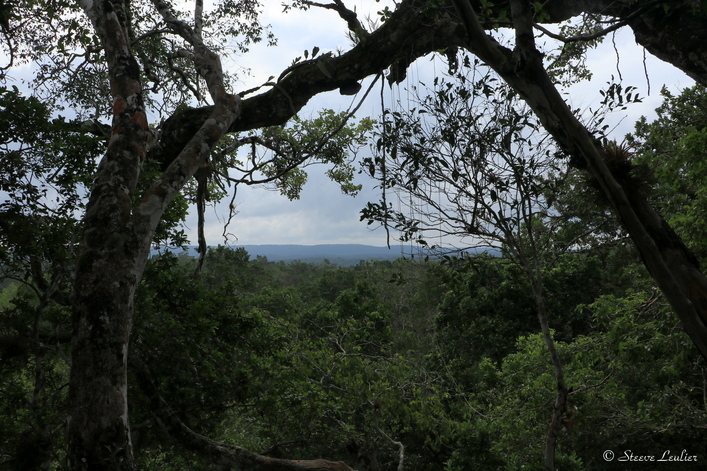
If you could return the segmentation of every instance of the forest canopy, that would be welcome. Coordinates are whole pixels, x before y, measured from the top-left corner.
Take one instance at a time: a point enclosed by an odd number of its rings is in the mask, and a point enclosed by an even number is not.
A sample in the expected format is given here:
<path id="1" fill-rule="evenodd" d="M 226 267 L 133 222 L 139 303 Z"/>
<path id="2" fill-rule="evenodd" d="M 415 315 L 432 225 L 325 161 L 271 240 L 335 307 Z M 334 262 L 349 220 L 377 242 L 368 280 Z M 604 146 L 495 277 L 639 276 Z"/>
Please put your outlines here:
<path id="1" fill-rule="evenodd" d="M 276 44 L 278 32 L 261 22 L 262 5 L 253 0 L 225 0 L 217 2 L 19 0 L 0 3 L 3 61 L 0 65 L 0 227 L 2 396 L 0 466 L 9 469 L 133 470 L 139 469 L 342 470 L 433 469 L 622 469 L 627 455 L 670 459 L 683 469 L 700 469 L 705 459 L 705 390 L 704 362 L 707 357 L 707 282 L 700 268 L 705 258 L 703 209 L 707 12 L 703 1 L 530 1 L 408 0 L 381 6 L 368 22 L 343 0 L 326 3 L 298 0 L 282 4 L 283 11 L 324 9 L 338 15 L 348 46 L 326 52 L 315 44 L 275 77 L 262 77 L 259 87 L 239 89 L 238 60 L 256 42 Z M 222 247 L 209 249 L 203 228 L 209 202 L 231 201 L 230 221 L 238 185 L 268 185 L 295 200 L 313 164 L 323 165 L 344 193 L 357 194 L 356 171 L 366 171 L 383 189 L 381 201 L 368 203 L 361 216 L 421 245 L 432 246 L 439 231 L 499 248 L 501 256 L 446 254 L 438 259 L 361 264 L 352 268 L 298 263 L 276 264 Z M 626 138 L 607 135 L 601 124 L 605 112 L 636 100 L 634 87 L 616 82 L 604 91 L 602 107 L 589 122 L 566 102 L 562 88 L 587 77 L 586 54 L 600 39 L 621 28 L 631 29 L 638 45 L 694 78 L 698 85 L 679 92 L 666 91 L 656 119 L 642 119 Z M 381 109 L 381 117 L 356 117 L 373 88 L 361 86 L 366 77 L 395 88 L 407 79 L 411 63 L 432 53 L 446 60 L 448 71 L 420 89 L 412 109 Z M 185 246 L 184 218 L 192 206 L 198 215 L 197 260 L 168 253 L 151 258 L 155 245 Z M 329 91 L 357 97 L 350 109 L 297 116 L 313 97 Z M 408 210 L 393 207 L 387 198 L 397 191 L 410 199 Z M 12 84 L 27 65 L 34 75 L 24 88 Z M 359 150 L 371 144 L 373 154 L 357 160 Z"/>

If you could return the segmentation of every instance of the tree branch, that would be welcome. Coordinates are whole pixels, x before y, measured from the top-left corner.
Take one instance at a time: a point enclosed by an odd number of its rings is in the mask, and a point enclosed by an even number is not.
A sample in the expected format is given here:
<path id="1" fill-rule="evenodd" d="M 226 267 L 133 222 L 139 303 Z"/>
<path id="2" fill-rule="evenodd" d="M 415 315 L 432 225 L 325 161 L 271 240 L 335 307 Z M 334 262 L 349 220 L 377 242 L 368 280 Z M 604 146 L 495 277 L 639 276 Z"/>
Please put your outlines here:
<path id="1" fill-rule="evenodd" d="M 511 68 L 506 58 L 511 54 L 507 49 L 492 42 L 480 28 L 474 14 L 465 15 L 465 23 L 469 32 L 469 41 L 467 48 L 493 69 L 512 87 L 520 94 L 537 115 L 543 125 L 568 155 L 575 155 L 586 164 L 636 245 L 647 268 L 663 291 L 681 320 L 684 328 L 703 355 L 707 359 L 707 280 L 701 272 L 689 250 L 641 194 L 621 185 L 612 174 L 605 161 L 605 149 L 586 127 L 580 123 L 557 90 L 544 67 L 540 55 L 532 52 L 532 44 L 523 46 L 527 52 Z M 455 0 L 465 3 L 469 0 Z"/>
<path id="2" fill-rule="evenodd" d="M 404 462 L 405 448 L 402 442 L 396 441 L 386 434 L 380 427 L 376 426 L 377 430 L 389 441 L 394 445 L 398 447 L 399 453 L 399 458 L 397 470 L 402 471 L 404 470 Z"/>
<path id="3" fill-rule="evenodd" d="M 559 34 L 554 33 L 537 23 L 532 24 L 534 27 L 548 36 L 565 43 L 584 41 L 590 41 L 602 37 L 627 25 L 633 20 L 657 4 L 657 0 L 640 7 L 632 13 L 625 16 L 610 26 L 594 33 L 588 35 L 565 37 Z"/>
<path id="4" fill-rule="evenodd" d="M 336 90 L 342 87 L 379 73 L 392 66 L 402 70 L 415 59 L 446 47 L 461 46 L 466 42 L 463 26 L 447 16 L 430 19 L 422 16 L 417 1 L 408 1 L 400 4 L 390 19 L 363 41 L 343 55 L 334 57 L 325 55 L 294 68 L 279 80 L 277 86 L 264 93 L 243 100 L 242 114 L 231 125 L 229 132 L 237 132 L 284 124 L 302 108 L 314 96 L 324 92 Z M 203 107 L 173 116 L 165 121 L 161 138 L 150 158 L 160 162 L 172 161 L 211 113 L 211 107 Z M 405 76 L 398 73 L 394 80 L 402 80 Z"/>
<path id="5" fill-rule="evenodd" d="M 214 103 L 208 118 L 199 127 L 198 131 L 190 135 L 187 143 L 158 180 L 145 194 L 138 210 L 141 222 L 140 227 L 144 236 L 151 236 L 168 204 L 184 185 L 200 168 L 204 169 L 207 164 L 209 155 L 215 146 L 241 112 L 241 98 L 237 95 L 229 94 L 226 90 L 220 57 L 205 45 L 201 37 L 202 11 L 202 0 L 196 0 L 194 29 L 176 17 L 167 3 L 162 0 L 153 0 L 153 3 L 171 30 L 180 36 L 193 47 L 193 51 L 185 53 L 193 61 L 199 73 L 205 80 Z M 197 269 L 197 275 L 205 254 L 206 246 L 203 240 L 203 201 L 205 189 L 205 180 L 200 185 L 200 245 L 200 263 Z"/>
<path id="6" fill-rule="evenodd" d="M 203 0 L 196 0 L 195 17 L 196 26 L 194 30 L 187 24 L 176 17 L 167 3 L 162 0 L 153 0 L 154 5 L 172 31 L 180 36 L 194 48 L 193 55 L 193 60 L 199 73 L 205 80 L 212 99 L 216 102 L 221 97 L 225 96 L 227 93 L 225 89 L 224 80 L 221 62 L 219 56 L 209 49 L 204 43 L 201 37 L 201 23 L 202 23 L 200 3 Z"/>
<path id="7" fill-rule="evenodd" d="M 333 0 L 335 3 L 327 4 L 323 4 L 307 0 L 302 1 L 307 5 L 336 11 L 343 20 L 346 21 L 348 29 L 360 39 L 369 35 L 365 30 L 358 19 L 357 14 L 353 11 L 348 9 L 344 4 L 342 0 Z"/>
<path id="8" fill-rule="evenodd" d="M 240 471 L 355 471 L 343 462 L 335 462 L 323 460 L 289 460 L 272 458 L 258 454 L 240 447 L 223 444 L 210 439 L 193 431 L 179 419 L 159 392 L 152 380 L 148 367 L 139 359 L 133 355 L 130 359 L 130 366 L 135 375 L 141 389 L 150 400 L 152 411 L 161 427 L 173 438 L 186 448 L 206 458 L 218 465 L 236 469 Z"/>

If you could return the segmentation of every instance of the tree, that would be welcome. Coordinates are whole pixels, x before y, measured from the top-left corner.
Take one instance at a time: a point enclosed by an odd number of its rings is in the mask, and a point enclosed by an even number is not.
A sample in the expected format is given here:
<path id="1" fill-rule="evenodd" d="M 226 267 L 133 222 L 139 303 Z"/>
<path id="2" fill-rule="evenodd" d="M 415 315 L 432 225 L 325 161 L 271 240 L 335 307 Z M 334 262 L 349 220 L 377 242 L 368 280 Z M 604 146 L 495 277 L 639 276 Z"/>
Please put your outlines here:
<path id="1" fill-rule="evenodd" d="M 566 365 L 568 382 L 575 386 L 562 420 L 563 433 L 559 438 L 559 447 L 563 452 L 557 463 L 562 469 L 585 470 L 626 469 L 626 462 L 618 460 L 626 449 L 636 455 L 655 455 L 655 460 L 675 454 L 664 450 L 684 450 L 692 461 L 679 464 L 686 470 L 699 468 L 704 449 L 698 446 L 686 448 L 685 443 L 701 443 L 705 437 L 703 399 L 704 361 L 685 333 L 675 328 L 674 319 L 664 298 L 659 293 L 639 289 L 625 296 L 602 296 L 581 308 L 590 312 L 596 330 L 569 343 L 557 343 Z M 486 386 L 476 395 L 479 401 L 489 401 L 483 410 L 494 438 L 492 449 L 506 460 L 506 469 L 540 469 L 541 453 L 537 444 L 537 435 L 543 432 L 547 395 L 555 392 L 555 384 L 547 357 L 545 343 L 540 334 L 519 337 L 516 346 L 518 351 L 508 355 L 497 368 L 486 363 L 479 367 L 478 382 Z M 601 456 L 608 449 L 617 454 L 610 462 Z M 660 469 L 660 462 L 644 463 L 646 469 Z"/>
<path id="2" fill-rule="evenodd" d="M 683 91 L 679 96 L 675 96 L 666 89 L 661 90 L 665 102 L 656 110 L 658 118 L 650 123 L 644 117 L 636 123 L 636 130 L 627 140 L 638 164 L 647 166 L 650 179 L 654 182 L 656 187 L 652 196 L 655 205 L 666 217 L 670 224 L 695 253 L 702 264 L 707 254 L 707 248 L 704 244 L 706 229 L 704 225 L 705 195 L 700 186 L 705 176 L 705 169 L 702 157 L 704 151 L 707 132 L 707 115 L 704 110 L 707 105 L 707 94 L 704 86 L 697 85 Z"/>
<path id="3" fill-rule="evenodd" d="M 521 1 L 511 1 L 511 13 L 516 42 L 514 51 L 504 48 L 485 35 L 476 14 L 467 1 L 459 5 L 470 42 L 468 49 L 491 67 L 515 90 L 519 93 L 534 111 L 545 128 L 568 155 L 573 156 L 578 164 L 587 168 L 595 179 L 637 247 L 646 266 L 671 303 L 686 330 L 705 357 L 707 357 L 707 326 L 703 306 L 707 306 L 707 282 L 692 254 L 655 210 L 650 205 L 637 188 L 631 186 L 629 181 L 619 182 L 605 161 L 613 154 L 575 116 L 559 94 L 544 66 L 533 36 L 533 12 L 529 5 Z M 620 155 L 615 155 L 615 159 L 626 159 Z"/>
<path id="4" fill-rule="evenodd" d="M 385 225 L 394 224 L 406 240 L 413 239 L 424 245 L 438 233 L 443 237 L 456 236 L 465 246 L 493 248 L 504 253 L 504 260 L 516 264 L 524 274 L 554 370 L 558 391 L 546 442 L 545 468 L 554 469 L 555 444 L 569 389 L 564 380 L 564 370 L 550 330 L 549 314 L 544 277 L 568 248 L 577 246 L 578 240 L 560 241 L 557 233 L 563 218 L 553 216 L 554 210 L 546 199 L 553 171 L 560 168 L 530 112 L 519 105 L 518 100 L 507 86 L 491 87 L 493 79 L 481 73 L 481 79 L 475 79 L 477 72 L 465 57 L 464 63 L 471 72 L 456 75 L 452 81 L 435 79 L 435 89 L 416 101 L 412 112 L 383 112 L 392 116 L 384 121 L 375 159 L 369 163 L 378 175 L 382 188 L 399 193 L 408 214 L 392 210 L 392 204 L 370 204 L 361 214 Z"/>
<path id="5" fill-rule="evenodd" d="M 702 45 L 707 34 L 703 12 L 690 1 L 675 2 L 666 8 L 661 3 L 555 0 L 534 13 L 529 2 L 511 1 L 510 13 L 462 0 L 451 5 L 417 0 L 402 1 L 394 11 L 384 10 L 385 24 L 369 33 L 340 0 L 328 5 L 297 1 L 297 7 L 322 6 L 336 11 L 359 41 L 345 54 L 318 56 L 286 70 L 267 92 L 247 98 L 231 91 L 221 66 L 219 42 L 208 36 L 211 30 L 241 37 L 235 46 L 244 48 L 265 33 L 258 21 L 254 1 L 223 2 L 207 13 L 201 0 L 196 1 L 192 21 L 161 0 L 150 3 L 116 1 L 67 3 L 38 1 L 4 4 L 0 20 L 11 63 L 32 60 L 41 65 L 38 84 L 47 87 L 55 98 L 67 99 L 82 117 L 92 118 L 83 131 L 108 136 L 105 152 L 90 184 L 90 194 L 80 226 L 80 246 L 74 270 L 67 272 L 71 280 L 70 296 L 62 296 L 51 288 L 52 297 L 72 301 L 72 363 L 69 398 L 68 460 L 72 469 L 133 469 L 127 398 L 128 345 L 133 321 L 134 298 L 156 231 L 168 208 L 202 167 L 226 134 L 285 123 L 315 94 L 338 89 L 347 94 L 360 79 L 390 68 L 389 81 L 400 82 L 413 59 L 444 48 L 464 47 L 497 71 L 530 105 L 544 125 L 568 154 L 584 159 L 641 252 L 642 257 L 702 354 L 707 356 L 706 299 L 707 283 L 682 243 L 642 197 L 625 190 L 603 162 L 604 148 L 574 117 L 549 79 L 533 40 L 533 15 L 545 22 L 558 22 L 580 14 L 610 16 L 613 29 L 627 24 L 649 51 L 681 68 L 702 83 L 707 82 L 707 62 Z M 251 469 L 348 469 L 343 464 L 273 461 L 244 451 L 215 444 L 172 421 L 172 432 L 219 463 Z M 206 91 L 213 104 L 175 115 L 170 129 L 157 136 L 148 121 L 149 111 L 165 107 L 171 114 L 187 94 L 200 98 Z M 518 36 L 514 52 L 500 45 L 484 33 L 509 19 Z M 150 158 L 167 164 L 163 172 L 138 192 L 142 168 Z M 35 272 L 34 283 L 42 284 L 42 276 Z M 110 130 L 99 120 L 111 119 Z"/>

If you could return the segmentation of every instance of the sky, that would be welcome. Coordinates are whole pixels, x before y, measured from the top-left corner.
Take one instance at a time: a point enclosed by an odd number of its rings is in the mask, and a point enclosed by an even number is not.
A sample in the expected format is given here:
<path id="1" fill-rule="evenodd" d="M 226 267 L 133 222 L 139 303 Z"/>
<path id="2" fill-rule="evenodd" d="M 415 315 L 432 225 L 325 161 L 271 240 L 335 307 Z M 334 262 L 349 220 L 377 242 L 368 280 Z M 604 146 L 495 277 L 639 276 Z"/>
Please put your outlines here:
<path id="1" fill-rule="evenodd" d="M 223 220 L 216 217 L 225 210 L 217 208 L 207 216 L 206 235 L 209 244 L 301 244 L 305 245 L 357 243 L 378 246 L 386 245 L 385 231 L 360 220 L 360 211 L 368 201 L 379 201 L 380 191 L 372 180 L 363 174 L 357 176 L 357 182 L 364 188 L 356 198 L 342 194 L 338 186 L 327 178 L 322 167 L 309 169 L 309 179 L 297 201 L 290 201 L 276 192 L 256 187 L 240 187 L 236 200 L 238 213 L 227 230 L 228 238 L 223 237 Z M 594 75 L 592 81 L 571 88 L 568 100 L 573 108 L 596 109 L 602 98 L 599 92 L 614 77 L 617 82 L 620 74 L 625 86 L 636 86 L 644 102 L 631 105 L 627 110 L 615 112 L 605 120 L 613 131 L 611 135 L 619 141 L 633 129 L 633 123 L 642 116 L 650 117 L 661 102 L 659 91 L 664 84 L 675 93 L 695 82 L 673 67 L 647 54 L 644 71 L 643 49 L 636 45 L 630 30 L 624 28 L 596 50 L 590 52 L 587 64 Z M 292 12 L 282 16 L 280 7 L 272 2 L 266 11 L 265 21 L 271 23 L 280 44 L 275 48 L 257 48 L 254 52 L 259 59 L 250 64 L 254 76 L 245 85 L 255 85 L 284 69 L 294 57 L 317 45 L 324 52 L 338 48 L 347 49 L 351 46 L 345 36 L 345 25 L 334 12 L 314 9 L 306 12 Z M 404 101 L 409 87 L 419 79 L 429 82 L 436 72 L 446 69 L 442 62 L 428 57 L 417 61 L 409 72 L 409 79 L 391 93 Z M 344 111 L 351 105 L 351 99 L 342 97 L 335 91 L 314 98 L 299 115 L 305 119 L 323 107 Z M 359 116 L 367 115 L 376 118 L 380 110 L 379 87 L 363 106 Z M 187 233 L 194 242 L 196 222 L 192 216 Z M 357 11 L 361 14 L 367 2 L 357 1 Z M 362 149 L 358 157 L 371 156 L 371 149 Z M 380 4 L 368 3 L 379 8 Z"/>
<path id="2" fill-rule="evenodd" d="M 326 244 L 361 244 L 382 246 L 386 244 L 385 231 L 372 231 L 365 222 L 359 222 L 359 213 L 367 201 L 378 201 L 378 191 L 374 187 L 375 183 L 363 175 L 357 175 L 356 183 L 362 184 L 365 189 L 355 198 L 342 194 L 340 187 L 325 175 L 326 167 L 314 166 L 307 169 L 309 176 L 299 200 L 291 201 L 277 192 L 261 187 L 239 187 L 236 202 L 238 213 L 227 229 L 228 237 L 224 239 L 223 215 L 228 212 L 223 205 L 213 208 L 208 215 L 204 231 L 209 245 L 294 244 L 309 245 Z M 320 55 L 329 51 L 348 50 L 352 43 L 347 39 L 345 23 L 332 11 L 314 8 L 308 11 L 292 10 L 284 15 L 279 2 L 268 2 L 263 22 L 271 24 L 278 41 L 277 47 L 256 46 L 242 61 L 251 71 L 251 76 L 243 79 L 243 89 L 261 84 L 271 76 L 277 76 L 297 57 L 316 46 L 321 48 Z M 314 97 L 298 115 L 303 118 L 315 116 L 320 109 L 327 108 L 342 112 L 348 109 L 354 100 L 350 97 L 343 97 L 335 91 Z M 380 110 L 378 95 L 380 88 L 376 85 L 376 90 L 359 111 L 358 117 L 370 116 L 375 119 Z M 366 6 L 375 8 L 368 13 L 375 15 L 376 8 L 381 9 L 381 3 L 357 1 L 347 3 L 351 9 L 355 5 L 360 19 L 366 18 Z M 191 216 L 187 233 L 192 241 L 196 241 L 196 218 Z M 370 156 L 370 151 L 364 147 L 358 157 Z M 258 57 L 250 63 L 250 57 Z"/>
<path id="3" fill-rule="evenodd" d="M 375 230 L 360 219 L 360 210 L 370 201 L 379 202 L 380 191 L 374 182 L 364 174 L 357 175 L 356 182 L 364 186 L 356 198 L 342 194 L 337 184 L 326 178 L 324 167 L 308 167 L 309 179 L 302 192 L 299 200 L 291 201 L 277 192 L 260 187 L 240 187 L 235 201 L 238 212 L 226 230 L 228 237 L 223 236 L 228 201 L 207 210 L 205 232 L 208 245 L 295 244 L 307 245 L 356 243 L 377 246 L 386 246 L 386 232 L 379 228 Z M 573 87 L 569 92 L 568 100 L 572 107 L 583 109 L 596 108 L 601 100 L 600 90 L 606 87 L 612 76 L 622 78 L 624 86 L 634 85 L 644 99 L 642 103 L 631 105 L 627 110 L 613 113 L 606 121 L 614 128 L 612 136 L 620 141 L 633 127 L 633 123 L 642 115 L 651 117 L 661 101 L 659 91 L 664 84 L 674 93 L 695 83 L 675 68 L 649 55 L 644 62 L 650 82 L 645 77 L 642 48 L 636 46 L 630 30 L 623 28 L 597 49 L 590 52 L 587 63 L 594 76 L 592 80 Z M 333 11 L 314 8 L 307 11 L 292 10 L 283 15 L 281 2 L 267 0 L 262 21 L 270 25 L 279 42 L 275 48 L 260 44 L 252 47 L 250 53 L 224 59 L 223 66 L 230 71 L 251 70 L 249 75 L 239 74 L 238 92 L 267 82 L 269 77 L 278 76 L 297 57 L 316 46 L 324 53 L 339 50 L 345 51 L 351 47 L 344 21 Z M 408 72 L 408 79 L 393 90 L 386 86 L 386 104 L 398 98 L 404 103 L 409 96 L 407 89 L 421 81 L 431 83 L 432 78 L 447 68 L 440 59 L 426 57 L 416 61 Z M 324 107 L 340 111 L 347 110 L 356 98 L 342 96 L 336 91 L 316 96 L 298 115 L 303 118 L 314 116 Z M 361 0 L 346 0 L 348 8 L 355 8 L 360 18 L 377 17 L 375 12 L 383 8 L 387 1 Z M 376 89 L 360 109 L 358 117 L 369 116 L 376 119 L 380 112 L 380 88 L 376 84 Z M 192 244 L 196 243 L 196 218 L 193 214 L 188 217 L 186 232 Z M 371 156 L 370 148 L 362 148 L 358 157 Z"/>

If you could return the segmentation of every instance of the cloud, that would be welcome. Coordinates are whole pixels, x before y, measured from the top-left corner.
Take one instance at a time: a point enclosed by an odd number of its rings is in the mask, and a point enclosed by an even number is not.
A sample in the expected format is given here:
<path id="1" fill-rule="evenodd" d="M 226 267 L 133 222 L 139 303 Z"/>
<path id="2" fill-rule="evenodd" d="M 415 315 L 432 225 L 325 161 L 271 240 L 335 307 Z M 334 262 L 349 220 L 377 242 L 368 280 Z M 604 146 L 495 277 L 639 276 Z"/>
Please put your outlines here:
<path id="1" fill-rule="evenodd" d="M 372 231 L 365 222 L 361 222 L 359 213 L 367 201 L 377 199 L 377 194 L 370 179 L 361 178 L 359 182 L 364 184 L 364 190 L 355 198 L 342 194 L 340 188 L 324 174 L 325 167 L 309 167 L 309 179 L 302 192 L 300 199 L 291 201 L 277 192 L 260 187 L 239 187 L 236 202 L 238 211 L 227 230 L 230 235 L 228 242 L 242 244 L 298 244 L 309 245 L 339 243 L 360 243 L 378 246 L 386 245 L 384 231 Z M 209 245 L 223 243 L 224 220 L 216 217 L 213 211 L 208 211 L 205 232 Z M 227 204 L 221 204 L 215 209 L 219 215 L 227 214 Z M 197 221 L 193 215 L 187 224 L 195 230 Z M 191 241 L 196 241 L 196 234 L 193 230 L 189 232 Z"/>
<path id="2" fill-rule="evenodd" d="M 378 201 L 379 195 L 374 182 L 362 174 L 358 178 L 365 188 L 358 197 L 352 198 L 341 193 L 338 187 L 325 176 L 323 167 L 308 168 L 310 176 L 299 201 L 289 201 L 278 193 L 260 188 L 244 187 L 239 189 L 236 201 L 238 212 L 227 231 L 241 244 L 302 244 L 361 243 L 379 246 L 386 245 L 385 231 L 381 230 L 372 231 L 365 221 L 359 221 L 360 211 L 368 201 Z M 651 116 L 661 101 L 659 90 L 666 83 L 673 91 L 693 83 L 686 75 L 648 54 L 645 62 L 650 82 L 650 97 L 644 70 L 643 49 L 635 44 L 630 30 L 625 29 L 616 33 L 614 41 L 609 37 L 596 49 L 589 52 L 588 65 L 595 78 L 571 88 L 569 98 L 573 108 L 596 109 L 602 98 L 599 91 L 606 88 L 613 75 L 618 80 L 620 69 L 624 87 L 630 85 L 637 87 L 644 98 L 643 103 L 630 105 L 627 110 L 613 112 L 606 121 L 614 130 L 612 136 L 618 140 L 633 129 L 634 122 L 642 115 Z M 351 47 L 345 34 L 345 25 L 335 12 L 313 8 L 308 11 L 292 11 L 284 16 L 280 2 L 266 2 L 265 21 L 271 24 L 279 42 L 277 47 L 255 46 L 242 65 L 252 68 L 252 76 L 243 80 L 244 89 L 263 83 L 272 75 L 277 76 L 298 56 L 317 45 L 323 53 Z M 401 88 L 386 89 L 385 106 L 408 106 L 412 95 L 404 89 L 410 89 L 420 81 L 431 84 L 432 78 L 446 71 L 446 65 L 439 60 L 424 58 L 414 64 Z M 324 107 L 340 110 L 346 110 L 352 101 L 334 92 L 316 96 L 300 114 L 305 119 Z M 210 211 L 206 231 L 208 244 L 223 243 L 223 218 L 227 211 L 226 203 L 216 208 L 221 220 Z M 360 19 L 383 8 L 383 4 L 359 0 L 346 3 L 356 6 Z M 363 105 L 361 114 L 377 118 L 381 108 L 377 92 Z M 189 221 L 191 241 L 196 241 L 194 216 Z M 231 238 L 230 243 L 235 244 L 236 240 Z"/>
<path id="3" fill-rule="evenodd" d="M 384 237 L 367 229 L 365 222 L 359 222 L 359 212 L 368 200 L 376 196 L 372 192 L 373 182 L 360 176 L 365 190 L 355 199 L 341 193 L 340 188 L 326 177 L 324 166 L 308 167 L 309 179 L 302 192 L 300 200 L 290 201 L 276 191 L 269 191 L 261 187 L 240 187 L 235 201 L 238 213 L 226 231 L 231 234 L 230 243 L 235 243 L 234 236 L 239 244 L 286 244 L 363 243 L 374 245 L 385 245 Z M 226 67 L 251 69 L 250 76 L 239 75 L 239 86 L 246 89 L 263 84 L 272 76 L 276 77 L 292 63 L 293 59 L 316 46 L 320 48 L 320 54 L 348 49 L 351 45 L 346 35 L 346 23 L 333 11 L 315 8 L 304 11 L 294 9 L 283 15 L 281 2 L 265 2 L 263 22 L 271 25 L 279 44 L 273 48 L 261 43 L 253 46 L 248 54 L 225 62 Z M 299 114 L 302 118 L 309 118 L 325 107 L 340 111 L 348 109 L 352 102 L 350 97 L 343 97 L 336 91 L 315 96 Z M 224 242 L 223 233 L 224 220 L 228 213 L 228 198 L 213 210 L 208 210 L 205 231 L 207 243 L 212 245 Z M 351 8 L 355 7 L 361 18 L 371 13 L 370 8 L 383 8 L 380 4 L 358 0 L 346 3 Z M 188 219 L 187 232 L 192 243 L 196 241 L 196 217 L 193 213 Z M 374 110 L 370 112 L 377 114 L 379 107 Z M 363 8 L 368 4 L 369 12 Z"/>
<path id="4" fill-rule="evenodd" d="M 659 92 L 664 85 L 675 92 L 694 85 L 694 81 L 681 71 L 644 51 L 642 47 L 636 44 L 632 33 L 627 27 L 616 32 L 614 36 L 609 35 L 597 49 L 589 53 L 587 65 L 593 74 L 592 81 L 579 84 L 571 89 L 570 100 L 574 107 L 596 110 L 603 98 L 598 91 L 607 88 L 609 82 L 621 83 L 624 88 L 631 86 L 635 87 L 642 98 L 642 102 L 628 105 L 626 110 L 616 110 L 607 116 L 604 124 L 609 124 L 609 130 L 613 130 L 611 137 L 619 141 L 628 133 L 633 131 L 635 122 L 642 116 L 650 117 L 655 115 L 654 111 L 663 101 Z"/>

